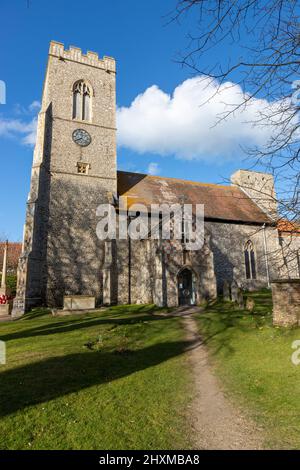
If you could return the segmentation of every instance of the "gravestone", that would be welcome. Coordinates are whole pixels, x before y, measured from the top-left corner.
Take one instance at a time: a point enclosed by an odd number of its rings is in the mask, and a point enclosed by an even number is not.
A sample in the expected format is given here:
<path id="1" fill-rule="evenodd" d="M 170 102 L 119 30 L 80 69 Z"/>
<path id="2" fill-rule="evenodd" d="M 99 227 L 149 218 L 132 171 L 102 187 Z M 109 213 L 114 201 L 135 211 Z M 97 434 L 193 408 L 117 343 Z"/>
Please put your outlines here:
<path id="1" fill-rule="evenodd" d="M 238 287 L 237 290 L 237 303 L 240 309 L 244 309 L 244 300 L 243 293 L 242 289 Z"/>
<path id="2" fill-rule="evenodd" d="M 237 302 L 238 300 L 238 290 L 239 288 L 236 282 L 237 281 L 233 281 L 231 285 L 231 298 L 232 302 Z"/>
<path id="3" fill-rule="evenodd" d="M 5 365 L 6 363 L 6 346 L 5 342 L 0 340 L 0 365 Z"/>
<path id="4" fill-rule="evenodd" d="M 94 310 L 95 308 L 95 296 L 81 295 L 65 295 L 64 298 L 64 310 Z"/>
<path id="5" fill-rule="evenodd" d="M 231 300 L 230 295 L 230 286 L 228 281 L 226 279 L 223 284 L 223 300 L 225 301 L 229 301 Z"/>
<path id="6" fill-rule="evenodd" d="M 254 299 L 250 297 L 247 297 L 246 304 L 246 308 L 251 314 L 254 311 L 255 303 Z"/>

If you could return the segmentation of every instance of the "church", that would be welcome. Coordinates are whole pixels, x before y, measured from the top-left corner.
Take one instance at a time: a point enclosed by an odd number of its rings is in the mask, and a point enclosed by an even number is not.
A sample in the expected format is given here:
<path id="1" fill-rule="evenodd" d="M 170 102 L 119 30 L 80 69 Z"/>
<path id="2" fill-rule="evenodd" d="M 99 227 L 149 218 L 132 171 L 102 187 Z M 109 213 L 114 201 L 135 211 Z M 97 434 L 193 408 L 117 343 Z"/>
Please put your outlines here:
<path id="1" fill-rule="evenodd" d="M 17 317 L 36 306 L 63 307 L 65 296 L 92 296 L 96 306 L 118 304 L 154 303 L 161 306 L 195 305 L 214 298 L 222 291 L 224 282 L 235 283 L 247 291 L 269 286 L 272 279 L 283 277 L 299 277 L 299 258 L 300 238 L 293 234 L 289 224 L 278 224 L 276 196 L 272 175 L 238 169 L 231 177 L 231 185 L 218 185 L 121 171 L 117 170 L 116 124 L 116 64 L 113 58 L 105 56 L 101 59 L 96 52 L 83 53 L 77 46 L 66 49 L 62 43 L 51 41 L 50 46 L 32 167 L 30 192 L 28 196 L 22 253 L 19 259 L 17 293 L 14 303 L 13 316 Z M 149 208 L 154 204 L 202 204 L 204 208 L 204 242 L 199 250 L 189 250 L 184 240 L 170 240 L 168 244 L 159 239 L 100 239 L 97 235 L 97 208 L 102 204 L 112 205 L 119 214 L 119 199 L 125 197 L 129 208 L 131 204 L 142 204 Z M 296 248 L 297 256 L 291 256 L 291 245 Z"/>

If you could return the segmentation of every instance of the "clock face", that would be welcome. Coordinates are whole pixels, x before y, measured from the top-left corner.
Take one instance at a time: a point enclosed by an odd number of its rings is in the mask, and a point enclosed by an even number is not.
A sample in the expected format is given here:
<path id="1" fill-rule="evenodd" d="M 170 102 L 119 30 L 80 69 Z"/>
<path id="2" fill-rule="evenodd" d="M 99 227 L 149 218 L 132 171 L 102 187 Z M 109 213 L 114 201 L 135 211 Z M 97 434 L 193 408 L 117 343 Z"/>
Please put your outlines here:
<path id="1" fill-rule="evenodd" d="M 86 131 L 82 129 L 77 129 L 73 132 L 72 137 L 74 142 L 79 145 L 83 147 L 88 146 L 91 142 L 91 138 L 90 134 Z"/>

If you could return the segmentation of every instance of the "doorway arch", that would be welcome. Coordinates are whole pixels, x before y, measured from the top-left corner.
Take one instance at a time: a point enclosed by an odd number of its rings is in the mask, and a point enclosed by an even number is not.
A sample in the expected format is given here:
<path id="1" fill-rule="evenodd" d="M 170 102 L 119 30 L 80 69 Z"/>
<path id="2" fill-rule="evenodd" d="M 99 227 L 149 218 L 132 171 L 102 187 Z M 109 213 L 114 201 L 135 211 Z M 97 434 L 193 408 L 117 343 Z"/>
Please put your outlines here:
<path id="1" fill-rule="evenodd" d="M 178 303 L 180 306 L 187 305 L 196 305 L 195 284 L 195 277 L 193 271 L 188 267 L 183 267 L 179 272 L 177 276 L 178 292 Z"/>

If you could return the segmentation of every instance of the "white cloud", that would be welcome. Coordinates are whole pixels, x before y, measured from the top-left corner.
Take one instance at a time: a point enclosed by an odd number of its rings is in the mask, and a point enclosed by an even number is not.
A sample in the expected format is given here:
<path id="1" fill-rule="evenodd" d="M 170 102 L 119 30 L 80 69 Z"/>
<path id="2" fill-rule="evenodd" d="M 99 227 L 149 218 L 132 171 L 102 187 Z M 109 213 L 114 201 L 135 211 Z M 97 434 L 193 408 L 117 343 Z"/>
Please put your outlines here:
<path id="1" fill-rule="evenodd" d="M 27 129 L 26 134 L 22 140 L 22 144 L 23 143 L 26 145 L 34 146 L 36 142 L 37 122 L 37 117 L 33 118 L 31 122 L 27 125 Z"/>
<path id="2" fill-rule="evenodd" d="M 39 111 L 41 107 L 41 103 L 37 100 L 34 100 L 29 106 L 28 108 L 30 112 L 35 112 Z"/>
<path id="3" fill-rule="evenodd" d="M 37 123 L 37 119 L 36 114 L 40 109 L 41 105 L 39 101 L 35 100 L 29 106 L 25 107 L 19 104 L 16 104 L 14 110 L 14 115 L 18 115 L 18 118 L 9 118 L 0 116 L 0 136 L 11 137 L 15 137 L 20 139 L 22 144 L 31 146 L 35 146 L 36 137 Z"/>
<path id="4" fill-rule="evenodd" d="M 20 105 L 22 104 L 16 103 L 14 106 L 14 114 L 18 116 L 26 116 L 35 114 L 39 111 L 41 107 L 41 103 L 37 100 L 34 100 L 30 105 L 26 106 Z"/>
<path id="5" fill-rule="evenodd" d="M 23 121 L 19 119 L 14 119 L 4 118 L 0 116 L 0 136 L 9 137 L 21 137 L 21 144 L 27 145 L 34 146 L 36 138 L 37 118 L 35 117 L 28 122 Z"/>
<path id="6" fill-rule="evenodd" d="M 147 169 L 147 173 L 151 175 L 158 175 L 160 173 L 160 169 L 158 163 L 154 162 L 150 162 Z"/>
<path id="7" fill-rule="evenodd" d="M 223 113 L 232 109 L 232 105 L 240 104 L 245 97 L 240 86 L 229 82 L 222 85 L 202 77 L 197 77 L 186 80 L 176 87 L 172 95 L 166 93 L 154 85 L 135 98 L 129 107 L 122 107 L 117 110 L 118 134 L 118 146 L 125 147 L 142 154 L 148 152 L 161 155 L 174 155 L 179 158 L 205 160 L 231 159 L 239 157 L 243 157 L 240 145 L 264 145 L 268 140 L 271 133 L 271 128 L 255 126 L 253 122 L 259 120 L 259 113 L 269 108 L 269 104 L 266 100 L 252 99 L 247 106 L 237 110 L 226 119 L 215 125 L 218 118 Z"/>

